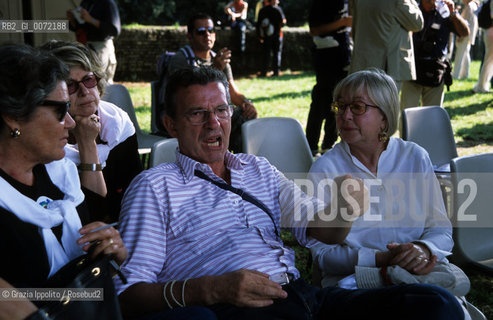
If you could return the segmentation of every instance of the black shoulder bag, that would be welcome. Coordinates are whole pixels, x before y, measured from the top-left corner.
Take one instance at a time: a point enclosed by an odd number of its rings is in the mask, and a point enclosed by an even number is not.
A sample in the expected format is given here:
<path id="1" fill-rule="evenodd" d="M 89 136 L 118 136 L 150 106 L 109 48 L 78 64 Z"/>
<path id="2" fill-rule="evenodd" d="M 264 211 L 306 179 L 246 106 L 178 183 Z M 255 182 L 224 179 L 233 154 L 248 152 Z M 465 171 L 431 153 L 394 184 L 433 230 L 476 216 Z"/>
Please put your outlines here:
<path id="1" fill-rule="evenodd" d="M 27 318 L 27 320 L 36 320 L 75 319 L 96 319 L 119 320 L 123 319 L 121 313 L 117 295 L 114 286 L 112 276 L 113 271 L 116 271 L 124 283 L 127 283 L 125 278 L 110 255 L 98 255 L 95 259 L 91 259 L 89 254 L 85 254 L 71 261 L 63 267 L 47 280 L 44 288 L 67 288 L 66 295 L 62 296 L 59 301 L 49 301 L 44 304 L 34 313 Z M 71 288 L 77 289 L 98 288 L 103 289 L 100 295 L 81 300 L 72 298 L 68 293 Z"/>

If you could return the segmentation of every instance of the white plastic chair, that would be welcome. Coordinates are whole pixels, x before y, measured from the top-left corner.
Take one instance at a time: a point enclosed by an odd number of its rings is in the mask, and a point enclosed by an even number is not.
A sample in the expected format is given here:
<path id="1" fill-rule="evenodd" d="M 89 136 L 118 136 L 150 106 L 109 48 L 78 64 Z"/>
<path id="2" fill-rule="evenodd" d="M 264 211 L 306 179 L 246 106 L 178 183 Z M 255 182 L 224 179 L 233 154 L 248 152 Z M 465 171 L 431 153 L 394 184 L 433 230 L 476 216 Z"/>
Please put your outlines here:
<path id="1" fill-rule="evenodd" d="M 465 156 L 456 158 L 451 161 L 452 179 L 454 192 L 454 214 L 452 218 L 454 225 L 454 231 L 453 236 L 455 244 L 452 258 L 455 263 L 459 265 L 472 265 L 493 275 L 493 153 L 468 156 Z"/>
<path id="2" fill-rule="evenodd" d="M 272 165 L 285 174 L 306 174 L 309 170 L 313 162 L 313 157 L 301 124 L 296 119 L 281 117 L 272 117 L 251 120 L 242 124 L 242 144 L 244 152 L 267 158 Z"/>
<path id="3" fill-rule="evenodd" d="M 401 137 L 405 140 L 414 142 L 424 148 L 428 153 L 441 186 L 444 202 L 449 213 L 451 212 L 451 199 L 452 185 L 450 179 L 450 161 L 454 158 L 458 156 L 452 128 L 449 116 L 446 110 L 438 106 L 424 106 L 424 107 L 405 108 L 402 113 L 402 128 Z"/>
<path id="4" fill-rule="evenodd" d="M 405 108 L 402 113 L 402 130 L 401 137 L 405 140 L 414 142 L 421 146 L 428 152 L 436 172 L 450 172 L 449 161 L 458 156 L 452 128 L 449 116 L 446 110 L 438 106 L 427 106 L 425 107 Z"/>
<path id="5" fill-rule="evenodd" d="M 165 139 L 164 137 L 156 136 L 144 133 L 141 129 L 138 123 L 132 101 L 129 93 L 126 87 L 120 84 L 113 84 L 106 87 L 104 95 L 101 98 L 102 100 L 110 102 L 116 105 L 125 111 L 126 111 L 134 125 L 136 132 L 138 142 L 139 152 L 141 154 L 147 154 L 151 152 L 151 149 L 154 143 Z"/>
<path id="6" fill-rule="evenodd" d="M 178 140 L 175 138 L 171 138 L 156 142 L 151 149 L 149 161 L 149 168 L 156 166 L 161 163 L 168 162 L 175 162 L 176 158 L 176 154 L 175 152 L 178 145 Z"/>

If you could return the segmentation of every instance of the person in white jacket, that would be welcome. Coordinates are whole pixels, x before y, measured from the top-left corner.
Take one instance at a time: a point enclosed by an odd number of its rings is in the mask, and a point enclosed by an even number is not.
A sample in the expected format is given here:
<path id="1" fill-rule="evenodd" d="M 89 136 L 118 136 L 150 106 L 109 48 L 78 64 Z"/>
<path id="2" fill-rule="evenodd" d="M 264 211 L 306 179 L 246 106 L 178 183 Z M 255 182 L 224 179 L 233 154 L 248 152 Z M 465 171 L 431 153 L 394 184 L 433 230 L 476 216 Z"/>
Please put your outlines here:
<path id="1" fill-rule="evenodd" d="M 490 92 L 489 88 L 490 84 L 489 83 L 493 75 L 493 25 L 488 28 L 483 30 L 483 37 L 485 48 L 484 62 L 482 66 L 477 84 L 474 86 L 473 91 L 477 93 L 485 93 Z M 490 15 L 493 19 L 493 1 L 490 1 Z"/>
<path id="2" fill-rule="evenodd" d="M 456 79 L 465 79 L 469 78 L 469 72 L 471 60 L 470 51 L 472 45 L 474 45 L 478 29 L 478 19 L 475 13 L 478 9 L 478 0 L 462 0 L 465 6 L 461 13 L 461 15 L 467 22 L 469 26 L 470 32 L 469 36 L 461 37 L 457 36 L 455 46 L 456 44 L 456 50 L 452 75 Z"/>

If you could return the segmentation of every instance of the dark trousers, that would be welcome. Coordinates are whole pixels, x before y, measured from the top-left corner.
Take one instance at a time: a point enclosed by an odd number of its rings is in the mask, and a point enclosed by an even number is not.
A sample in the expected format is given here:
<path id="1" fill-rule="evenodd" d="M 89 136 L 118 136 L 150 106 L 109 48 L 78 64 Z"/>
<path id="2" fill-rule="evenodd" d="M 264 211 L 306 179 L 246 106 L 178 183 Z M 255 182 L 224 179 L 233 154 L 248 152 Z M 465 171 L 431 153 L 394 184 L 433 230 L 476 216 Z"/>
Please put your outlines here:
<path id="1" fill-rule="evenodd" d="M 139 320 L 217 320 L 217 318 L 213 312 L 209 309 L 205 307 L 197 306 L 191 306 L 189 307 L 180 308 L 169 310 L 167 310 L 155 313 L 149 314 L 143 317 L 139 318 Z"/>
<path id="2" fill-rule="evenodd" d="M 316 83 L 312 91 L 312 100 L 307 120 L 306 135 L 310 148 L 314 151 L 318 150 L 318 145 L 320 137 L 322 124 L 325 121 L 324 129 L 325 133 L 322 144 L 322 149 L 330 149 L 337 139 L 337 133 L 335 116 L 331 109 L 332 98 L 333 91 L 337 83 L 345 77 L 347 73 L 344 69 L 347 65 L 349 61 L 349 50 L 337 47 L 336 48 L 320 49 L 313 49 L 312 56 L 316 77 Z"/>
<path id="3" fill-rule="evenodd" d="M 269 69 L 270 62 L 272 58 L 272 68 L 275 75 L 278 75 L 281 67 L 281 60 L 283 40 L 284 39 L 280 37 L 275 35 L 273 36 L 264 38 L 264 41 L 262 45 L 263 59 L 263 63 L 261 72 L 264 76 Z"/>
<path id="4" fill-rule="evenodd" d="M 331 287 L 321 289 L 307 284 L 302 280 L 297 280 L 282 288 L 288 292 L 288 298 L 278 300 L 271 306 L 260 308 L 241 308 L 230 305 L 214 305 L 209 308 L 216 313 L 218 319 L 248 320 L 253 319 L 284 319 L 288 320 L 319 319 L 385 319 L 442 320 L 464 319 L 464 314 L 461 307 L 454 296 L 444 289 L 431 285 L 398 285 L 375 289 L 346 290 L 341 288 Z"/>

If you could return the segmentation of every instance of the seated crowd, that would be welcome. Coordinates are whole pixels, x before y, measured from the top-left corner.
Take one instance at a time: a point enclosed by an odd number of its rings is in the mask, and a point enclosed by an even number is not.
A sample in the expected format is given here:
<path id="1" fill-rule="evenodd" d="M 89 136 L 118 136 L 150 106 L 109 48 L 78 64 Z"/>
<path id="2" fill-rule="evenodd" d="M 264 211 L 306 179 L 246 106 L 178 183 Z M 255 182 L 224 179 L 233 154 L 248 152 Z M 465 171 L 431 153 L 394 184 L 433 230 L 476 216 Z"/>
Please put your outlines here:
<path id="1" fill-rule="evenodd" d="M 361 286 L 360 273 L 399 268 L 414 276 L 426 276 L 447 262 L 453 246 L 452 231 L 428 154 L 416 144 L 392 137 L 397 128 L 400 109 L 397 86 L 390 76 L 377 69 L 358 71 L 342 79 L 334 90 L 332 107 L 341 141 L 314 163 L 308 177 L 316 185 L 324 185 L 322 194 L 309 195 L 262 157 L 229 151 L 231 141 L 239 138 L 231 132 L 244 121 L 258 117 L 254 106 L 235 86 L 230 65 L 231 52 L 225 48 L 216 53 L 212 51 L 215 39 L 212 18 L 203 14 L 193 16 L 187 28 L 193 62 L 182 50 L 172 58 L 167 70 L 162 104 L 158 119 L 166 133 L 178 140 L 175 163 L 165 163 L 144 171 L 138 153 L 135 129 L 127 114 L 115 105 L 100 99 L 105 87 L 105 76 L 97 56 L 83 44 L 52 40 L 38 48 L 22 45 L 2 45 L 0 51 L 0 235 L 4 261 L 0 266 L 0 288 L 39 288 L 64 265 L 87 252 L 93 257 L 102 254 L 112 255 L 124 277 L 113 277 L 123 316 L 129 319 L 433 319 L 464 319 L 468 315 L 457 296 L 465 295 L 434 284 L 410 283 L 391 284 L 388 277 L 371 286 Z M 323 277 L 322 286 L 310 285 L 296 267 L 294 251 L 282 242 L 280 229 L 288 229 L 300 244 L 310 249 Z M 25 299 L 12 302 L 0 300 L 0 319 L 24 319 L 36 313 L 44 303 Z M 401 207 L 392 203 L 395 179 L 409 187 Z M 410 188 L 410 175 L 420 180 L 420 187 L 426 185 L 427 194 Z M 369 198 L 378 192 L 380 203 L 370 203 Z M 120 226 L 100 228 L 117 220 Z"/>

